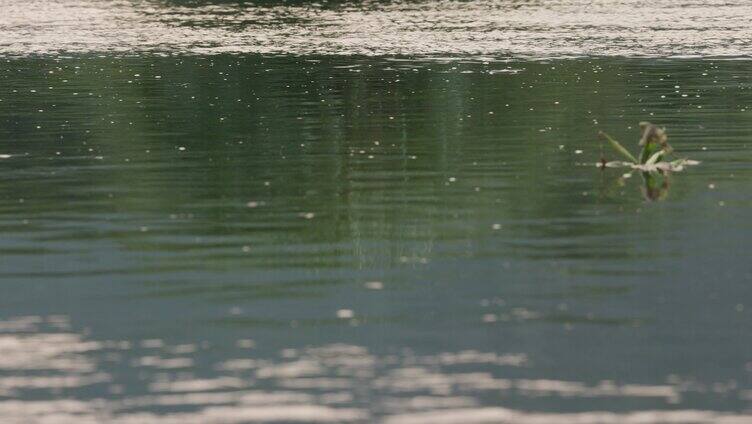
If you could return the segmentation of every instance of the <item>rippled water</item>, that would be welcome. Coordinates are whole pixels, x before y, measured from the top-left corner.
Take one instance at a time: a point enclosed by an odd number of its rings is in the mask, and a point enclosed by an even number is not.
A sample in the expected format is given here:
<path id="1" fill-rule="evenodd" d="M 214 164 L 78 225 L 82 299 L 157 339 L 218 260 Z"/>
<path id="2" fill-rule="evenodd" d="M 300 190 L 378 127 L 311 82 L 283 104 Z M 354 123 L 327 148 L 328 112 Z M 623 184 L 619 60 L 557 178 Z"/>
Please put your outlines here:
<path id="1" fill-rule="evenodd" d="M 627 423 L 746 423 L 752 420 L 752 268 L 749 261 L 752 202 L 752 72 L 744 50 L 750 37 L 743 2 L 674 4 L 626 2 L 585 6 L 582 2 L 351 3 L 315 5 L 161 2 L 5 2 L 0 6 L 0 214 L 0 416 L 3 422 L 142 422 Z M 656 182 L 618 168 L 600 171 L 593 166 L 603 153 L 594 135 L 605 130 L 636 151 L 639 120 L 664 124 L 677 154 L 703 163 Z M 554 58 L 592 54 L 623 57 Z M 704 56 L 663 59 L 636 56 Z"/>
<path id="2" fill-rule="evenodd" d="M 612 56 L 750 56 L 752 4 L 743 0 L 674 1 L 670 0 L 626 0 L 605 2 L 585 0 L 532 1 L 509 0 L 386 2 L 265 2 L 159 1 L 126 1 L 38 0 L 27 1 L 1 0 L 0 5 L 0 54 L 25 55 L 33 53 L 83 52 L 100 51 L 127 53 L 148 51 L 211 54 L 226 52 L 251 53 L 373 55 L 499 55 L 538 58 L 543 57 L 601 55 Z"/>

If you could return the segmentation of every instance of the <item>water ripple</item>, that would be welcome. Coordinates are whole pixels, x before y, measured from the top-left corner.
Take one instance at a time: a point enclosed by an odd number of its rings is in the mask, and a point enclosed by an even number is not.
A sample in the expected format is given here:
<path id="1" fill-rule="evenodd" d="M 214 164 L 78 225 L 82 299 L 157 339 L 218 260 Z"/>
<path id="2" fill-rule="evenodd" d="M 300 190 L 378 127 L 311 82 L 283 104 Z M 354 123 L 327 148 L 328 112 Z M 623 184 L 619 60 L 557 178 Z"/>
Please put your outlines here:
<path id="1" fill-rule="evenodd" d="M 0 320 L 0 409 L 4 422 L 44 422 L 185 423 L 306 422 L 465 423 L 471 422 L 560 423 L 703 423 L 710 422 L 741 423 L 750 421 L 750 415 L 676 408 L 684 396 L 696 394 L 745 398 L 751 394 L 732 385 L 704 384 L 673 378 L 663 384 L 622 383 L 606 380 L 593 383 L 524 377 L 535 366 L 524 353 L 503 354 L 470 350 L 423 355 L 408 351 L 382 356 L 358 345 L 336 344 L 284 349 L 272 357 L 257 353 L 253 340 L 238 340 L 236 346 L 220 345 L 211 347 L 203 343 L 170 343 L 160 339 L 133 341 L 96 340 L 74 330 L 66 316 L 22 316 Z M 579 399 L 606 398 L 649 401 L 651 405 L 663 404 L 664 410 L 641 410 L 618 412 L 537 412 L 486 405 L 488 394 L 502 394 L 504 399 L 555 398 L 564 403 Z M 216 348 L 231 354 L 213 363 L 214 376 L 205 376 L 198 363 L 206 363 Z M 144 385 L 124 385 L 132 374 L 137 374 Z M 91 387 L 95 388 L 96 398 L 91 397 Z"/>
<path id="2" fill-rule="evenodd" d="M 131 1 L 94 1 L 71 0 L 17 2 L 3 0 L 0 21 L 0 54 L 17 55 L 93 52 L 176 52 L 200 54 L 237 53 L 382 55 L 457 55 L 530 57 L 613 56 L 730 57 L 749 56 L 752 34 L 748 19 L 752 12 L 750 2 L 719 0 L 677 3 L 669 0 L 604 2 L 577 0 L 510 2 L 489 0 L 468 2 L 436 1 L 345 4 L 333 6 L 311 3 L 291 5 L 213 4 L 188 7 L 173 2 Z"/>

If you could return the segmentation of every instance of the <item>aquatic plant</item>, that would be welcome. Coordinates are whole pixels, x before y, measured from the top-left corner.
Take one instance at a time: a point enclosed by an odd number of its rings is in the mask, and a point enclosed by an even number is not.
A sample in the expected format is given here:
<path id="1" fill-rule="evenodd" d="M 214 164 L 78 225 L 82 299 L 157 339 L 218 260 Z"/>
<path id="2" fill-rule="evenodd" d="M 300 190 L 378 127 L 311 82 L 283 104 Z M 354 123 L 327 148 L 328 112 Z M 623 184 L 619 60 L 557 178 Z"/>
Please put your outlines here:
<path id="1" fill-rule="evenodd" d="M 648 122 L 639 122 L 642 134 L 639 144 L 642 148 L 638 158 L 633 155 L 619 142 L 603 131 L 599 131 L 600 140 L 604 140 L 618 153 L 629 161 L 606 161 L 603 156 L 597 165 L 602 168 L 619 168 L 626 167 L 645 172 L 678 172 L 683 170 L 685 166 L 696 165 L 701 162 L 684 158 L 668 161 L 664 160 L 666 156 L 673 152 L 673 148 L 668 144 L 666 130 Z"/>

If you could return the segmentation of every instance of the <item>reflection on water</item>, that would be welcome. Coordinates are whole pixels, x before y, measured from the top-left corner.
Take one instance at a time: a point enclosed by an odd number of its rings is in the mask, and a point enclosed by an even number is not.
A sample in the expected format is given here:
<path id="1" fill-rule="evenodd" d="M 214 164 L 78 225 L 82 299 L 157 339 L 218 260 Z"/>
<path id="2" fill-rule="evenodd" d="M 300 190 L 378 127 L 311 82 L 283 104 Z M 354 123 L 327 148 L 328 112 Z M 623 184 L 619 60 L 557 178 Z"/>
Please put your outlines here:
<path id="1" fill-rule="evenodd" d="M 634 422 L 748 422 L 752 393 L 752 344 L 750 247 L 752 99 L 749 61 L 614 59 L 500 61 L 329 56 L 191 55 L 123 57 L 101 54 L 24 56 L 0 61 L 0 414 L 7 422 L 247 422 L 251 421 L 611 423 Z M 675 148 L 702 163 L 671 180 L 671 195 L 662 202 L 647 202 L 639 194 L 644 182 L 635 175 L 621 185 L 592 165 L 600 157 L 596 135 L 600 129 L 626 141 L 638 130 L 629 126 L 644 119 L 667 126 Z M 121 2 L 106 12 L 142 18 L 154 4 Z M 108 34 L 125 25 L 85 39 L 116 50 Z M 32 37 L 5 45 L 43 46 L 46 41 Z M 35 2 L 25 10 L 13 2 L 12 13 L 40 11 Z M 101 3 L 84 3 L 78 16 L 84 17 Z M 190 42 L 176 29 L 175 42 Z M 207 41 L 220 29 L 209 27 Z M 123 38 L 130 47 L 142 41 Z"/>
<path id="2" fill-rule="evenodd" d="M 244 422 L 366 422 L 376 419 L 388 423 L 478 422 L 560 423 L 703 422 L 742 423 L 752 419 L 752 415 L 718 413 L 694 410 L 648 411 L 637 413 L 535 413 L 483 405 L 484 396 L 547 398 L 645 398 L 668 404 L 678 403 L 682 396 L 692 392 L 711 393 L 715 396 L 752 397 L 752 390 L 740 391 L 734 386 L 705 387 L 695 383 L 675 380 L 659 385 L 619 384 L 609 380 L 590 385 L 572 381 L 504 377 L 508 370 L 527 367 L 526 355 L 486 353 L 471 350 L 422 356 L 408 352 L 387 356 L 373 355 L 363 346 L 339 344 L 283 350 L 270 358 L 258 356 L 251 340 L 238 340 L 232 356 L 203 366 L 216 374 L 209 378 L 200 376 L 208 371 L 194 365 L 215 350 L 231 347 L 192 343 L 172 345 L 158 339 L 134 341 L 95 341 L 73 330 L 66 316 L 26 316 L 0 321 L 0 397 L 0 409 L 4 422 L 167 422 L 171 423 Z M 133 374 L 144 394 L 133 393 Z M 86 400 L 79 398 L 96 389 L 99 396 Z M 34 400 L 17 401 L 21 397 Z"/>
<path id="3" fill-rule="evenodd" d="M 645 199 L 653 201 L 660 200 L 664 200 L 668 195 L 670 187 L 670 181 L 671 175 L 667 173 L 641 173 L 642 178 L 644 183 L 642 188 L 642 192 Z"/>
<path id="4" fill-rule="evenodd" d="M 752 33 L 748 20 L 752 6 L 745 0 L 713 0 L 678 3 L 670 0 L 593 2 L 589 0 L 521 1 L 486 0 L 467 2 L 446 1 L 346 2 L 230 2 L 129 0 L 125 1 L 37 0 L 20 2 L 3 0 L 0 21 L 0 54 L 20 55 L 66 52 L 116 52 L 153 51 L 207 54 L 228 53 L 354 54 L 359 55 L 498 55 L 532 58 L 594 55 L 623 56 L 749 56 Z"/>

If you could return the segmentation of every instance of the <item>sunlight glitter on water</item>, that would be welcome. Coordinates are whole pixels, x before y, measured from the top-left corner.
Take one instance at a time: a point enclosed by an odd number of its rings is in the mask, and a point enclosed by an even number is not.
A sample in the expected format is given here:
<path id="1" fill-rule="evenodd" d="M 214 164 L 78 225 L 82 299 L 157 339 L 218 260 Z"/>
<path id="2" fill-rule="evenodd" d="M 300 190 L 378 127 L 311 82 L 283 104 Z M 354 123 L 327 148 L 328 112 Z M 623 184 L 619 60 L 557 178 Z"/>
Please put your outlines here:
<path id="1" fill-rule="evenodd" d="M 743 0 L 678 3 L 670 0 L 601 2 L 570 0 L 549 2 L 485 1 L 462 2 L 438 1 L 347 4 L 332 6 L 317 4 L 283 5 L 215 4 L 187 7 L 168 2 L 132 1 L 94 1 L 69 0 L 20 2 L 4 0 L 0 2 L 0 54 L 7 56 L 83 52 L 174 52 L 198 54 L 241 53 L 376 55 L 455 55 L 541 58 L 589 56 L 647 56 L 678 57 L 689 56 L 738 57 L 751 55 L 752 28 L 749 24 L 752 6 Z"/>
<path id="2" fill-rule="evenodd" d="M 0 1 L 0 116 L 0 289 L 0 422 L 392 422 L 637 423 L 750 422 L 751 384 L 749 251 L 751 94 L 749 63 L 736 60 L 663 60 L 664 56 L 747 57 L 752 7 L 741 1 L 674 4 L 670 2 L 503 1 L 253 5 L 243 2 L 186 7 L 184 1 Z M 646 118 L 669 127 L 678 150 L 704 163 L 677 176 L 664 202 L 643 202 L 643 178 L 619 179 L 621 171 L 579 166 L 598 160 L 594 136 L 600 128 L 637 147 L 636 123 Z M 539 60 L 592 55 L 621 57 Z"/>
<path id="3" fill-rule="evenodd" d="M 502 354 L 473 351 L 416 356 L 408 352 L 387 357 L 373 355 L 364 347 L 342 344 L 284 350 L 272 358 L 254 357 L 254 350 L 245 350 L 245 357 L 223 360 L 211 367 L 222 374 L 211 377 L 200 377 L 201 372 L 186 355 L 202 362 L 218 346 L 197 348 L 195 344 L 170 345 L 158 339 L 144 340 L 139 343 L 123 341 L 94 341 L 70 328 L 67 316 L 24 316 L 0 321 L 0 412 L 5 422 L 102 422 L 129 423 L 158 421 L 171 423 L 316 422 L 454 423 L 459 422 L 571 423 L 748 422 L 752 415 L 690 410 L 625 412 L 540 413 L 483 405 L 479 394 L 492 393 L 529 397 L 654 399 L 671 405 L 687 393 L 708 391 L 708 387 L 676 381 L 661 385 L 620 384 L 608 380 L 592 385 L 571 381 L 498 377 L 493 375 L 526 368 L 529 360 L 522 354 Z M 132 374 L 140 375 L 146 386 L 146 393 L 131 393 L 126 382 Z M 85 400 L 73 395 L 89 387 L 106 388 L 104 397 Z M 745 397 L 751 393 L 717 386 L 713 388 L 718 394 Z M 494 366 L 494 372 L 470 372 L 462 370 L 475 365 Z M 31 394 L 35 400 L 15 400 L 17 396 Z M 131 369 L 124 371 L 119 366 L 129 363 Z"/>

